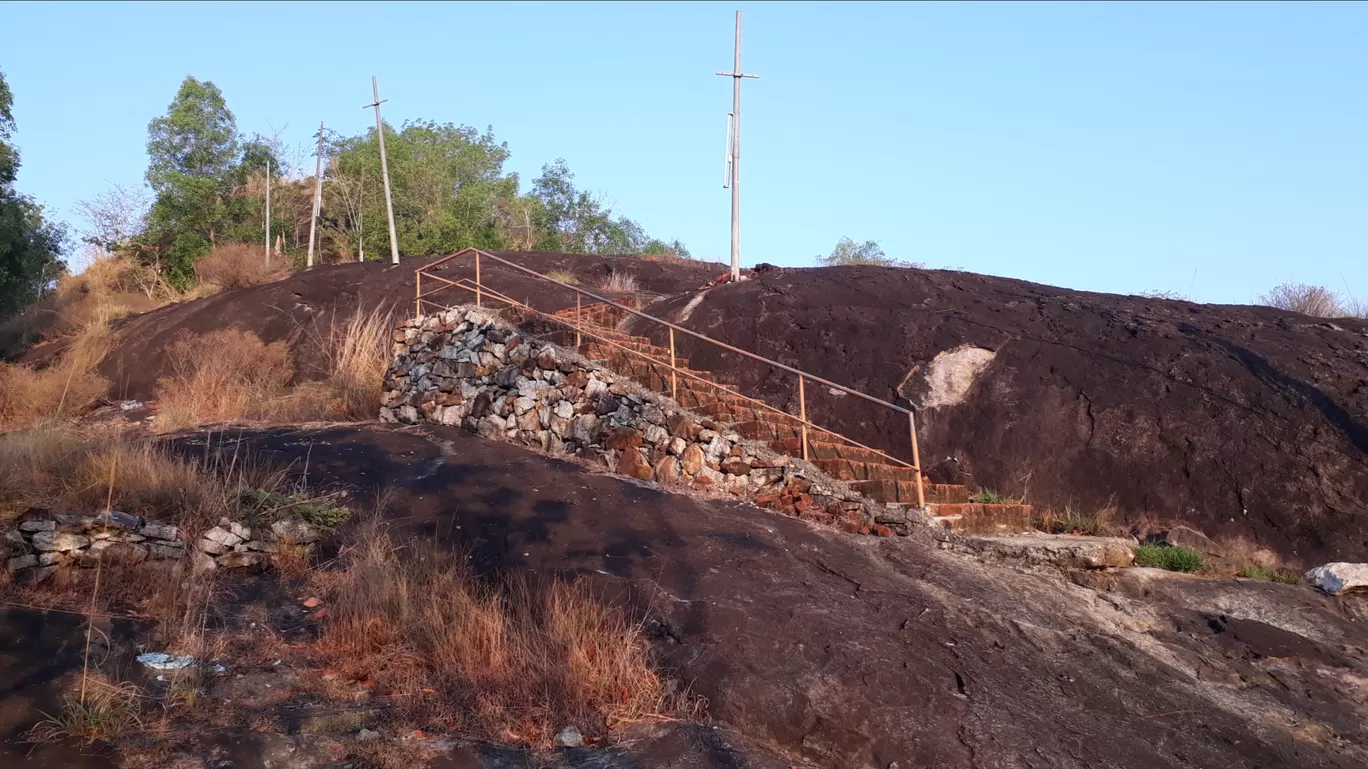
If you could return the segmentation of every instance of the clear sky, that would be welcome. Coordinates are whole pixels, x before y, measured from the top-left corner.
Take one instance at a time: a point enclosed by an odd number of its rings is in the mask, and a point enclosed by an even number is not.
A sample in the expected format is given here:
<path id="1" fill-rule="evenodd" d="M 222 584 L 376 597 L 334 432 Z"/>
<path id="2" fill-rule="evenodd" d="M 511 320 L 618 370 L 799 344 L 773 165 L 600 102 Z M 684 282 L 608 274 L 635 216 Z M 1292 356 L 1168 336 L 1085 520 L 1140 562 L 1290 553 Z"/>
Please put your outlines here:
<path id="1" fill-rule="evenodd" d="M 582 187 L 602 191 L 657 237 L 681 237 L 697 256 L 727 257 L 730 200 L 720 184 L 731 80 L 712 74 L 731 66 L 733 10 L 744 10 L 743 69 L 762 76 L 743 85 L 742 160 L 743 261 L 805 266 L 842 236 L 878 240 L 892 257 L 1103 292 L 1171 290 L 1208 302 L 1244 302 L 1281 280 L 1313 282 L 1368 298 L 1368 4 L 1360 3 L 1070 3 L 413 4 L 0 4 L 0 64 L 14 92 L 22 166 L 18 185 L 63 218 L 75 219 L 70 206 L 113 182 L 138 182 L 145 167 L 146 124 L 165 110 L 184 75 L 216 82 L 245 133 L 284 128 L 286 141 L 305 143 L 319 120 L 348 135 L 367 129 L 371 74 L 378 75 L 389 123 L 418 118 L 493 127 L 527 186 L 545 161 L 564 156 Z"/>

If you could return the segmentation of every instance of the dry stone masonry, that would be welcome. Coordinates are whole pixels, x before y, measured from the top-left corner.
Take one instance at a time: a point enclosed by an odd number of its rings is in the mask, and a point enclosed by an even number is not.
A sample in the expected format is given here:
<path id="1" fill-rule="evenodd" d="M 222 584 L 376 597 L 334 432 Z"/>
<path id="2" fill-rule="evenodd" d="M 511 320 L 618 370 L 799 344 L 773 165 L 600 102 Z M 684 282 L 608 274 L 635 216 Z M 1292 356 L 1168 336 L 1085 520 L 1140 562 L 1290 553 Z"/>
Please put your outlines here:
<path id="1" fill-rule="evenodd" d="M 321 538 L 318 530 L 299 518 L 286 518 L 253 529 L 242 523 L 223 519 L 189 546 L 186 535 L 179 527 L 149 521 L 114 510 L 90 516 L 62 514 L 34 508 L 23 514 L 14 527 L 0 535 L 6 567 L 16 581 L 32 584 L 46 580 L 62 567 L 93 568 L 102 563 L 105 567 L 159 566 L 174 567 L 189 558 L 194 569 L 237 568 L 264 568 L 271 565 L 273 556 L 283 546 L 308 549 Z"/>
<path id="2" fill-rule="evenodd" d="M 682 409 L 678 404 L 567 350 L 506 324 L 482 309 L 467 306 L 409 320 L 393 332 L 393 361 L 386 373 L 380 412 L 380 421 L 413 424 L 426 422 L 463 427 L 484 437 L 535 447 L 552 454 L 574 455 L 618 474 L 663 485 L 730 492 L 805 518 L 855 532 L 887 535 L 906 531 L 909 513 L 873 503 L 796 459 L 778 454 L 758 442 L 744 439 L 725 425 Z"/>

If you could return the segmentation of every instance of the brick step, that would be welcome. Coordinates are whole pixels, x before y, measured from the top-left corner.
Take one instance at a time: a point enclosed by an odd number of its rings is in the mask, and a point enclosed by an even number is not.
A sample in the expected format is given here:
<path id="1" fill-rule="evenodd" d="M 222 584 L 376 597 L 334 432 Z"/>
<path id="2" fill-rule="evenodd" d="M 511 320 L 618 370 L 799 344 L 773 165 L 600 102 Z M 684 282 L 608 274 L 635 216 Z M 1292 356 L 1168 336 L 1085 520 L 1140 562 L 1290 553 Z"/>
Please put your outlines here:
<path id="1" fill-rule="evenodd" d="M 1031 505 L 1013 504 L 958 503 L 928 503 L 930 514 L 938 519 L 943 526 L 963 534 L 1012 534 L 1032 531 L 1033 509 Z"/>
<path id="2" fill-rule="evenodd" d="M 765 419 L 771 412 L 751 406 L 745 406 L 715 403 L 694 408 L 698 413 L 723 421 L 735 423 L 752 422 Z"/>
<path id="3" fill-rule="evenodd" d="M 881 462 L 867 462 L 836 458 L 814 458 L 812 463 L 836 479 L 849 481 L 854 480 L 862 481 L 873 480 L 901 481 L 915 483 L 919 474 L 915 469 Z M 813 454 L 810 444 L 809 455 Z M 964 501 L 968 501 L 967 493 Z"/>
<path id="4" fill-rule="evenodd" d="M 799 428 L 774 420 L 758 420 L 738 423 L 733 426 L 737 433 L 747 438 L 772 441 L 800 436 Z"/>
<path id="5" fill-rule="evenodd" d="M 809 438 L 809 457 L 815 459 L 844 459 L 858 462 L 881 463 L 885 461 L 884 457 L 877 452 L 848 444 L 834 442 L 817 438 L 810 431 Z M 770 446 L 776 451 L 793 456 L 802 456 L 801 437 L 771 441 Z"/>
<path id="6" fill-rule="evenodd" d="M 887 503 L 917 504 L 916 481 L 873 480 L 851 481 L 851 488 L 875 500 Z M 970 495 L 968 488 L 960 485 L 932 484 L 923 482 L 923 491 L 926 503 L 957 504 L 968 503 Z"/>

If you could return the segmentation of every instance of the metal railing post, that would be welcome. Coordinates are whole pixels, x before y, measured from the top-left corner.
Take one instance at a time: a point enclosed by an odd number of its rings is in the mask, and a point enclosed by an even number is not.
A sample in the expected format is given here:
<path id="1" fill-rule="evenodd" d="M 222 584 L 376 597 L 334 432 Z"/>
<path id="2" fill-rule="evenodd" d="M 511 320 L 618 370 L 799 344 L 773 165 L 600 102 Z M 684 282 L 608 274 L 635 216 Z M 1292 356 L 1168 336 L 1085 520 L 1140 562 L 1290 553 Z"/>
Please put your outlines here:
<path id="1" fill-rule="evenodd" d="M 582 297 L 577 293 L 576 296 L 576 351 L 578 352 L 582 342 L 580 329 L 582 328 Z"/>
<path id="2" fill-rule="evenodd" d="M 677 375 L 676 356 L 675 335 L 672 327 L 669 331 L 670 353 L 671 379 L 671 387 L 672 399 L 678 401 L 677 390 Z"/>
<path id="3" fill-rule="evenodd" d="M 482 296 L 481 269 L 480 250 L 475 250 L 475 279 L 477 306 L 482 306 Z"/>
<path id="4" fill-rule="evenodd" d="M 800 374 L 798 378 L 799 386 L 800 413 L 801 425 L 802 453 L 802 458 L 805 462 L 809 460 L 808 429 L 808 423 L 805 399 L 805 390 L 804 377 Z"/>
<path id="5" fill-rule="evenodd" d="M 918 439 L 915 420 L 915 415 L 912 411 L 908 413 L 913 459 L 913 463 L 916 475 L 916 485 L 918 505 L 919 508 L 925 508 L 922 471 L 920 465 Z"/>
<path id="6" fill-rule="evenodd" d="M 421 284 L 422 272 L 418 271 L 414 274 L 416 275 L 415 286 L 415 318 L 421 317 Z"/>

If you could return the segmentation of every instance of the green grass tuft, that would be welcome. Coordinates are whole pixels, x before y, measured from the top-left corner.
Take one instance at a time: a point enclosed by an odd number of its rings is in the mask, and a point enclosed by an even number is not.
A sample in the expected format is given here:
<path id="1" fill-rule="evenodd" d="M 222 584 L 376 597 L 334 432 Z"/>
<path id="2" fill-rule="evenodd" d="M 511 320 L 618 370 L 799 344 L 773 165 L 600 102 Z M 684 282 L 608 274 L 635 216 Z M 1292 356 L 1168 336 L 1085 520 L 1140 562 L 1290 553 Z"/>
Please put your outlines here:
<path id="1" fill-rule="evenodd" d="M 1108 536 L 1111 532 L 1109 521 L 1112 511 L 1110 507 L 1089 514 L 1067 507 L 1063 513 L 1047 512 L 1039 519 L 1038 524 L 1041 529 L 1052 534 L 1070 534 L 1084 536 Z"/>
<path id="2" fill-rule="evenodd" d="M 1239 571 L 1238 576 L 1257 580 L 1275 582 L 1285 584 L 1303 584 L 1305 580 L 1301 574 L 1282 569 L 1261 567 L 1256 565 L 1246 565 Z"/>
<path id="3" fill-rule="evenodd" d="M 984 488 L 978 491 L 971 500 L 975 502 L 985 504 L 1008 504 L 1008 497 L 991 489 Z"/>
<path id="4" fill-rule="evenodd" d="M 1199 571 L 1205 567 L 1205 559 L 1201 553 L 1190 548 L 1159 543 L 1148 543 L 1137 546 L 1134 552 L 1135 557 L 1134 561 L 1136 566 L 1155 567 L 1173 571 L 1188 572 Z"/>

